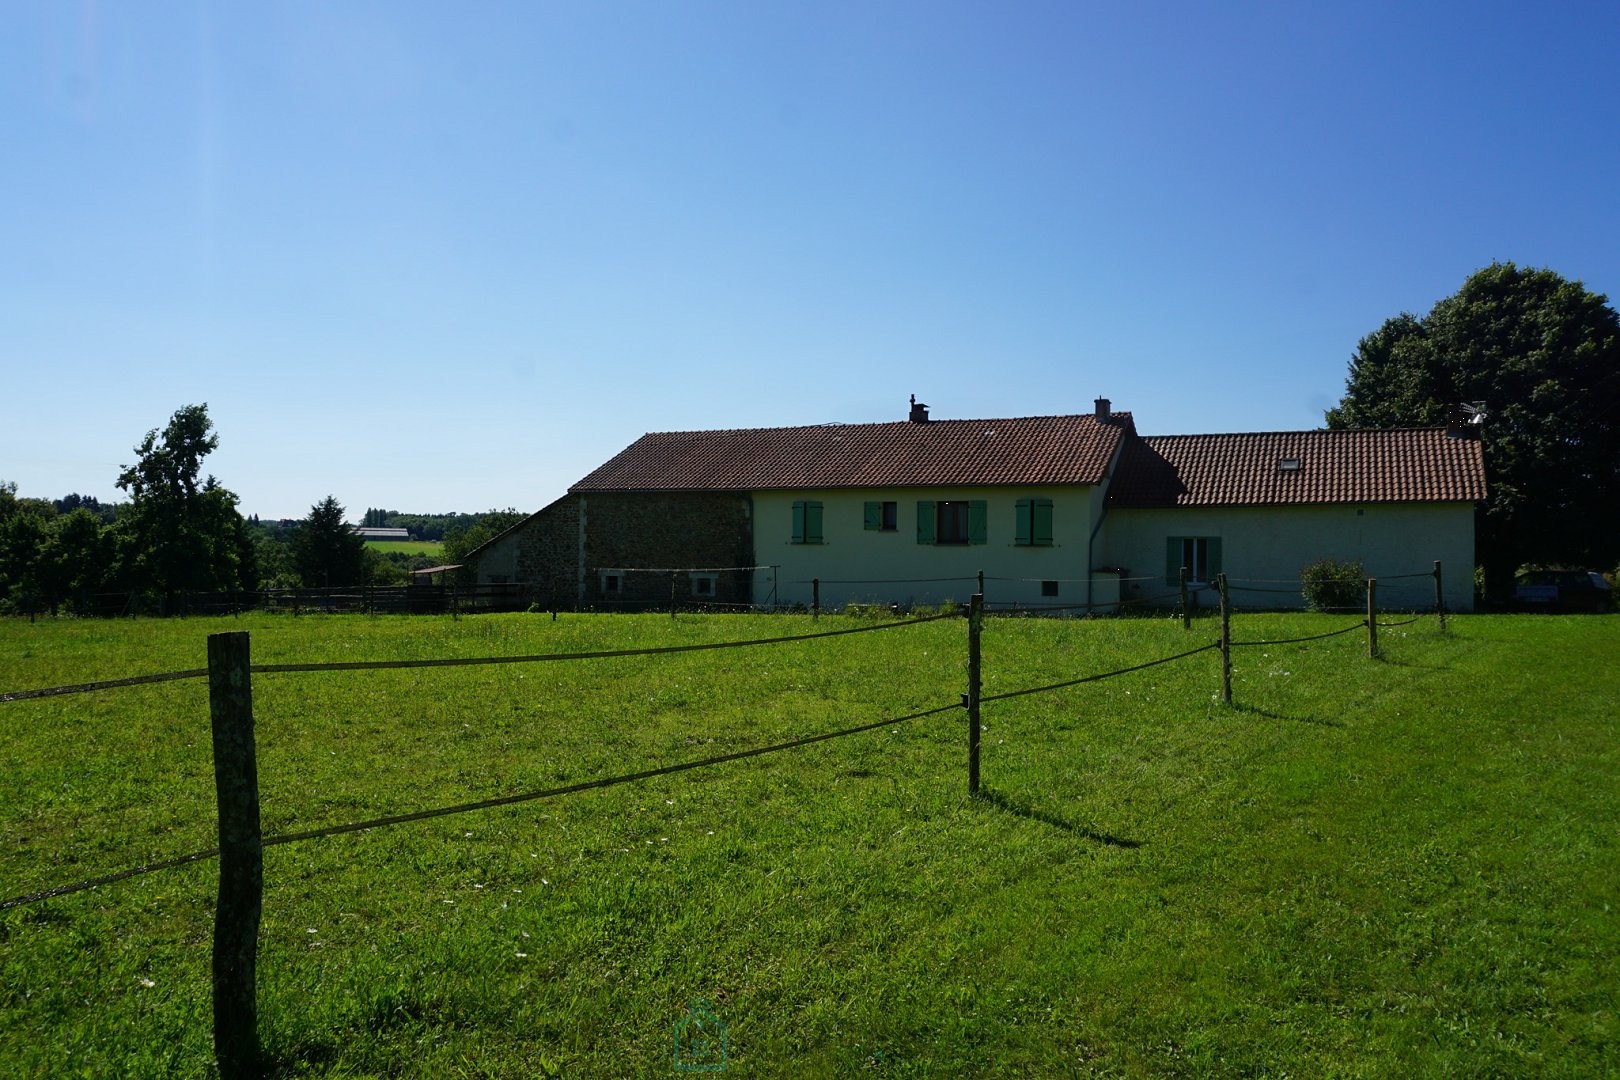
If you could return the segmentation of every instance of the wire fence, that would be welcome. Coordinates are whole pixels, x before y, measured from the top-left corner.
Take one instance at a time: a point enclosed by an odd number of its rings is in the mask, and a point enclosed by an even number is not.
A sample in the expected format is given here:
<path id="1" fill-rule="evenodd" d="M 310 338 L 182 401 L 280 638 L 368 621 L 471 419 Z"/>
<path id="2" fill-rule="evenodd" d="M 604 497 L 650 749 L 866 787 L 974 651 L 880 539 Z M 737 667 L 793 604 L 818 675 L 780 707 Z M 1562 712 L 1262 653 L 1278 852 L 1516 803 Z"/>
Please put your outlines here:
<path id="1" fill-rule="evenodd" d="M 459 667 L 642 657 L 776 645 L 898 629 L 969 615 L 974 619 L 990 606 L 977 597 L 971 611 L 953 611 L 869 625 L 762 638 L 654 647 L 506 656 L 359 661 L 253 664 L 247 668 L 248 675 Z M 757 748 L 592 781 L 265 838 L 262 847 L 360 831 L 596 789 L 777 752 L 939 714 L 968 706 L 967 694 L 961 702 Z M 1108 679 L 1189 658 L 1207 651 L 1316 642 L 1365 629 L 1402 627 L 1417 622 L 1423 615 L 1395 622 L 1365 620 L 1323 633 L 1280 639 L 1233 640 L 1225 626 L 1224 607 L 1222 640 L 1142 663 L 1047 684 L 975 697 L 976 705 L 1049 692 Z M 216 857 L 221 851 L 212 848 L 2 900 L 0 910 L 92 888 L 133 877 Z M 0 693 L 3 703 L 209 677 L 210 669 L 203 668 Z M 1084 605 L 1054 605 L 1037 611 L 1076 609 Z M 1144 603 L 1178 597 L 1180 593 L 1144 598 Z"/>
<path id="2" fill-rule="evenodd" d="M 1116 669 L 993 694 L 983 695 L 981 636 L 986 605 L 982 591 L 973 594 L 966 612 L 950 610 L 870 625 L 723 642 L 511 656 L 262 664 L 249 663 L 248 633 L 212 634 L 208 641 L 209 667 L 3 693 L 0 704 L 205 677 L 209 680 L 220 846 L 2 899 L 0 911 L 69 895 L 131 878 L 218 858 L 219 888 L 215 912 L 213 980 L 214 1045 L 222 1076 L 251 1074 L 259 1057 L 255 979 L 258 932 L 262 907 L 263 849 L 608 788 L 768 755 L 965 709 L 968 722 L 968 792 L 979 795 L 981 706 L 1063 690 L 1182 661 L 1214 650 L 1221 654 L 1222 701 L 1232 703 L 1232 648 L 1314 642 L 1366 629 L 1369 656 L 1377 655 L 1377 629 L 1414 624 L 1419 617 L 1393 622 L 1378 620 L 1375 581 L 1368 580 L 1366 616 L 1356 623 L 1321 634 L 1274 640 L 1233 641 L 1230 622 L 1229 583 L 1217 574 L 1221 621 L 1218 641 Z M 263 837 L 260 830 L 251 687 L 252 676 L 294 673 L 438 668 L 640 657 L 777 645 L 899 629 L 957 617 L 967 615 L 967 689 L 960 701 L 732 752 L 563 785 Z M 1201 590 L 1184 582 L 1176 594 L 1189 630 L 1187 601 Z M 1445 628 L 1435 564 L 1437 615 Z M 1055 605 L 1047 610 L 1074 609 L 1081 605 Z M 1173 595 L 1142 598 L 1145 604 Z"/>

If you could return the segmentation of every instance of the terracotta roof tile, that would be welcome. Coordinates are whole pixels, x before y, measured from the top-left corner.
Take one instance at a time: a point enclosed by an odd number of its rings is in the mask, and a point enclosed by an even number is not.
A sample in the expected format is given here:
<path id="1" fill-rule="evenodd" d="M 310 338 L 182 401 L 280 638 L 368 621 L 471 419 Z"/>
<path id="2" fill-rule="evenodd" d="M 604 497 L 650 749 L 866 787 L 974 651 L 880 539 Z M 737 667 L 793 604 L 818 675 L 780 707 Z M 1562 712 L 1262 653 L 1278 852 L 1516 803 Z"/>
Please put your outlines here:
<path id="1" fill-rule="evenodd" d="M 1486 496 L 1482 448 L 1477 438 L 1449 436 L 1443 428 L 1421 429 L 1314 431 L 1143 437 L 1129 441 L 1122 455 L 1109 496 L 1111 505 L 1130 509 L 1205 506 L 1258 506 L 1343 503 L 1479 501 Z M 1282 468 L 1285 459 L 1299 462 L 1296 469 Z"/>
<path id="2" fill-rule="evenodd" d="M 642 490 L 726 491 L 864 487 L 1050 484 L 1096 484 L 1102 480 L 1124 433 L 1133 431 L 1130 413 L 1114 413 L 1112 423 L 1101 423 L 1091 414 L 980 420 L 936 420 L 925 423 L 834 424 L 813 426 L 646 434 L 570 488 L 574 492 Z"/>

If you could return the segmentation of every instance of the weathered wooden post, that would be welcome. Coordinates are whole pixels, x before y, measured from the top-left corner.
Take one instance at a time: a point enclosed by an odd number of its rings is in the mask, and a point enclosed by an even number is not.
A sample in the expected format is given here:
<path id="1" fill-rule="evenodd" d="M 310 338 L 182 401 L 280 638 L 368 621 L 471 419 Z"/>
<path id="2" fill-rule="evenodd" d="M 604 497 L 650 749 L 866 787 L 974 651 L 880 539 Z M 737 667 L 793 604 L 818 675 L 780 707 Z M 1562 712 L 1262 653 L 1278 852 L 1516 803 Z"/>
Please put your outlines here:
<path id="1" fill-rule="evenodd" d="M 985 578 L 984 571 L 981 569 L 977 571 L 977 593 L 982 597 L 984 593 L 984 582 Z"/>
<path id="2" fill-rule="evenodd" d="M 256 946 L 262 906 L 262 853 L 251 686 L 249 635 L 243 631 L 208 636 L 208 673 L 218 816 L 219 876 L 212 959 L 214 1044 L 221 1077 L 228 1080 L 258 1076 L 259 1048 L 256 1025 Z"/>
<path id="3" fill-rule="evenodd" d="M 1367 582 L 1366 603 L 1367 654 L 1370 659 L 1377 656 L 1377 640 L 1376 597 L 1377 583 L 1375 578 L 1368 578 Z"/>
<path id="4" fill-rule="evenodd" d="M 1179 572 L 1180 598 L 1183 626 L 1184 630 L 1190 630 L 1190 616 L 1188 586 L 1190 573 L 1188 567 L 1182 566 Z"/>
<path id="5" fill-rule="evenodd" d="M 813 621 L 819 621 L 820 602 L 819 589 L 819 578 L 812 578 L 812 613 Z"/>
<path id="6" fill-rule="evenodd" d="M 673 620 L 676 616 L 677 573 L 671 570 L 670 579 L 670 615 Z"/>
<path id="7" fill-rule="evenodd" d="M 1435 603 L 1439 621 L 1439 627 L 1443 632 L 1446 628 L 1446 613 L 1443 594 L 1442 571 L 1442 564 L 1440 560 L 1435 560 L 1433 566 L 1433 573 L 1435 589 Z"/>
<path id="8" fill-rule="evenodd" d="M 1220 649 L 1222 660 L 1222 701 L 1229 706 L 1232 702 L 1231 673 L 1231 657 L 1230 610 L 1226 574 L 1222 572 L 1216 575 L 1220 607 Z"/>
<path id="9" fill-rule="evenodd" d="M 983 593 L 975 593 L 970 600 L 968 623 L 968 691 L 963 697 L 969 729 L 968 748 L 968 786 L 970 795 L 978 794 L 980 784 L 980 700 L 982 692 L 981 677 L 981 645 L 983 602 Z"/>

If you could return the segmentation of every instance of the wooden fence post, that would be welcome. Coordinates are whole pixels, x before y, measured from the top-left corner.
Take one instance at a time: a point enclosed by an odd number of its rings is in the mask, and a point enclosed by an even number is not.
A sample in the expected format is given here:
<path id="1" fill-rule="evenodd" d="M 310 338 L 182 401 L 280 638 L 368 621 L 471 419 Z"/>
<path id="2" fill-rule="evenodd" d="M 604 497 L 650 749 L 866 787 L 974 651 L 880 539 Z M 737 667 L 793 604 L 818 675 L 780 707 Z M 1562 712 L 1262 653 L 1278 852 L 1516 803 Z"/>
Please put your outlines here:
<path id="1" fill-rule="evenodd" d="M 262 852 L 251 685 L 249 635 L 245 632 L 211 634 L 208 639 L 208 673 L 218 816 L 219 875 L 212 958 L 214 1045 L 221 1077 L 228 1080 L 258 1076 L 259 1050 L 256 1022 L 256 946 L 262 906 Z"/>
<path id="2" fill-rule="evenodd" d="M 1442 564 L 1440 560 L 1435 560 L 1433 566 L 1433 572 L 1435 588 L 1435 602 L 1439 620 L 1439 627 L 1443 632 L 1446 628 L 1446 613 L 1443 594 L 1442 571 Z"/>
<path id="3" fill-rule="evenodd" d="M 1230 613 L 1226 573 L 1222 572 L 1216 575 L 1220 607 L 1220 649 L 1222 660 L 1222 701 L 1229 706 L 1232 702 L 1231 675 L 1231 654 Z"/>
<path id="4" fill-rule="evenodd" d="M 963 697 L 969 728 L 968 751 L 968 787 L 970 796 L 977 794 L 980 786 L 980 700 L 982 692 L 981 675 L 981 644 L 983 601 L 983 593 L 975 593 L 970 600 L 968 623 L 968 692 Z"/>
<path id="5" fill-rule="evenodd" d="M 1189 574 L 1189 567 L 1183 566 L 1179 570 L 1180 600 L 1182 612 L 1183 630 L 1190 630 L 1190 615 L 1188 590 Z"/>
<path id="6" fill-rule="evenodd" d="M 813 621 L 819 621 L 820 602 L 819 589 L 819 578 L 812 578 L 812 613 Z"/>
<path id="7" fill-rule="evenodd" d="M 673 620 L 676 616 L 676 609 L 677 575 L 673 570 L 670 575 L 670 597 L 671 617 Z"/>
<path id="8" fill-rule="evenodd" d="M 982 597 L 984 593 L 984 582 L 985 578 L 984 571 L 981 569 L 977 571 L 977 593 Z"/>
<path id="9" fill-rule="evenodd" d="M 1367 647 L 1367 654 L 1370 659 L 1377 656 L 1377 640 L 1376 597 L 1377 583 L 1375 578 L 1368 578 L 1367 582 L 1366 605 Z"/>

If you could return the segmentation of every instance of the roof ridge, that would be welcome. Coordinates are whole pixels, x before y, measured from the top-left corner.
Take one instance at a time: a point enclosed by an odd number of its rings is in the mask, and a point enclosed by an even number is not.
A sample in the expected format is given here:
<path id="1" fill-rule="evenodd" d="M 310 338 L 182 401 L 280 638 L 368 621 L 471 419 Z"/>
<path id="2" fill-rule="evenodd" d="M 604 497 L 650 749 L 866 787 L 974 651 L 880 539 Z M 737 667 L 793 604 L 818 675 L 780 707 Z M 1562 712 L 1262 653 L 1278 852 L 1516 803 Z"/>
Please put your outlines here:
<path id="1" fill-rule="evenodd" d="M 1309 429 L 1281 429 L 1254 431 L 1187 433 L 1159 435 L 1137 435 L 1143 439 L 1184 439 L 1268 435 L 1343 435 L 1377 433 L 1426 432 L 1447 430 L 1445 424 L 1407 427 L 1381 428 Z"/>
<path id="2" fill-rule="evenodd" d="M 689 436 L 790 431 L 812 431 L 851 427 L 871 428 L 882 427 L 896 427 L 925 429 L 948 425 L 999 423 L 1036 420 L 1096 419 L 1092 413 L 1069 413 L 1003 417 L 965 418 L 933 418 L 921 423 L 904 419 L 892 421 L 832 421 L 814 424 L 784 425 L 742 428 L 690 429 L 644 432 L 641 438 L 653 435 L 685 435 Z M 1130 411 L 1113 411 L 1112 417 L 1132 417 Z"/>

